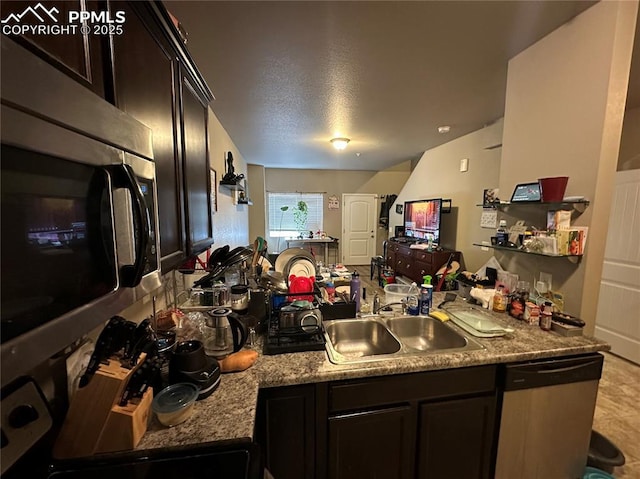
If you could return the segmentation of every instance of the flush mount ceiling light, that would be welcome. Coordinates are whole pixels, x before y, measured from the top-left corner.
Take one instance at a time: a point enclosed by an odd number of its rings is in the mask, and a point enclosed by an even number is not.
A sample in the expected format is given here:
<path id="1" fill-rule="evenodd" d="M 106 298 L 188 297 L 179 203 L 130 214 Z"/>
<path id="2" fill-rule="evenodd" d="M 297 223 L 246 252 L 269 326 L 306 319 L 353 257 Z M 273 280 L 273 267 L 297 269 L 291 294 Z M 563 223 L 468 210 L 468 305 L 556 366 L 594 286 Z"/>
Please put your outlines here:
<path id="1" fill-rule="evenodd" d="M 438 129 L 437 129 L 440 134 L 448 133 L 450 130 L 450 126 L 446 125 L 442 126 L 439 126 Z"/>
<path id="2" fill-rule="evenodd" d="M 330 141 L 335 149 L 340 150 L 344 150 L 347 146 L 350 141 L 350 139 L 348 138 L 340 137 L 338 138 L 334 138 L 330 140 Z"/>

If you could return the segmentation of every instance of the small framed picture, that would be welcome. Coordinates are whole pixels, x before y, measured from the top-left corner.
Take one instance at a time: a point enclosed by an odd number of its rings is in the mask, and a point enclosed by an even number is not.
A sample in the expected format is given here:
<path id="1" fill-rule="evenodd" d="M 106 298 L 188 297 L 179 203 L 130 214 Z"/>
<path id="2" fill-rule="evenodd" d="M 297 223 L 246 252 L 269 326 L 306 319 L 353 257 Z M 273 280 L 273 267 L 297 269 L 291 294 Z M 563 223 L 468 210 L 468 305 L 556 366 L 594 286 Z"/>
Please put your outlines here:
<path id="1" fill-rule="evenodd" d="M 395 206 L 395 210 L 397 214 L 402 214 L 403 212 L 403 206 L 402 204 L 398 204 Z"/>
<path id="2" fill-rule="evenodd" d="M 483 203 L 482 203 L 484 207 L 489 207 L 491 206 L 498 201 L 499 201 L 498 196 L 499 189 L 495 188 L 493 189 L 484 189 L 483 194 Z"/>
<path id="3" fill-rule="evenodd" d="M 210 183 L 211 181 L 210 190 L 211 211 L 213 215 L 213 213 L 217 212 L 217 174 L 216 169 L 210 168 Z"/>

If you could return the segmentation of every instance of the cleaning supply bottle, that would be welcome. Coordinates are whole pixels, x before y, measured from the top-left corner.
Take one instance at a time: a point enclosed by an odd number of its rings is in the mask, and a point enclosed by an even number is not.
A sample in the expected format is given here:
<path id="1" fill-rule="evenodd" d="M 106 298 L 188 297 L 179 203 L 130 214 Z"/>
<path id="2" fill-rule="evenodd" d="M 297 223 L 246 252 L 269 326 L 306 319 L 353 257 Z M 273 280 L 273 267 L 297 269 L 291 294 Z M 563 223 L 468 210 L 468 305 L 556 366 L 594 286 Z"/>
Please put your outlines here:
<path id="1" fill-rule="evenodd" d="M 358 272 L 355 270 L 352 274 L 350 284 L 350 300 L 356 303 L 356 312 L 360 312 L 361 298 L 360 287 L 361 289 L 361 283 Z"/>
<path id="2" fill-rule="evenodd" d="M 418 315 L 420 311 L 419 298 L 420 292 L 415 282 L 413 282 L 410 287 L 407 298 L 407 311 L 409 315 Z"/>
<path id="3" fill-rule="evenodd" d="M 507 228 L 507 223 L 505 219 L 501 219 L 499 223 L 499 227 L 497 228 L 496 235 L 496 244 L 499 246 L 506 246 L 508 242 L 509 234 Z"/>
<path id="4" fill-rule="evenodd" d="M 421 287 L 420 302 L 420 312 L 419 314 L 424 316 L 429 315 L 432 303 L 432 299 L 433 285 L 431 285 L 431 275 L 427 275 L 423 277 L 424 282 Z"/>

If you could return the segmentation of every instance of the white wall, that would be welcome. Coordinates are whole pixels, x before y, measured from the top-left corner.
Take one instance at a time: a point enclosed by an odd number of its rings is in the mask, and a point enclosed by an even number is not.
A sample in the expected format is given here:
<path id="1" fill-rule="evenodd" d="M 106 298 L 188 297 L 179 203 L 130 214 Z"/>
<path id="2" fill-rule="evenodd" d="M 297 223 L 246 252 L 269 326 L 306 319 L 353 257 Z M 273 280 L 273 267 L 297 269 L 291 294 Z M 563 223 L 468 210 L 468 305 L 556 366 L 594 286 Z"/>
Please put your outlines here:
<path id="1" fill-rule="evenodd" d="M 574 224 L 590 226 L 585 255 L 579 264 L 572 264 L 566 259 L 534 257 L 509 253 L 495 253 L 502 266 L 528 280 L 542 271 L 554 273 L 553 287 L 565 293 L 565 309 L 570 313 L 578 315 L 588 323 L 587 332 L 593 332 L 614 176 L 616 170 L 630 66 L 637 7 L 637 1 L 627 2 L 604 1 L 598 3 L 509 61 L 501 168 L 499 187 L 501 191 L 511 191 L 516 183 L 551 176 L 570 176 L 566 195 L 585 195 L 592 203 Z"/>
<path id="2" fill-rule="evenodd" d="M 217 191 L 218 199 L 218 211 L 214 214 L 213 221 L 215 247 L 229 244 L 231 248 L 238 246 L 245 246 L 249 244 L 248 219 L 248 205 L 234 205 L 232 193 L 225 188 L 218 185 Z M 217 170 L 218 183 L 224 174 L 226 153 L 231 151 L 234 159 L 235 174 L 247 174 L 247 163 L 212 110 L 209 109 L 209 146 L 211 167 Z"/>
<path id="3" fill-rule="evenodd" d="M 402 204 L 406 201 L 428 198 L 451 198 L 453 208 L 457 208 L 457 218 L 453 215 L 443 215 L 442 243 L 444 247 L 462 251 L 466 268 L 474 272 L 491 257 L 491 253 L 485 252 L 471 244 L 488 238 L 493 231 L 480 228 L 481 205 L 484 188 L 498 188 L 501 148 L 485 149 L 489 146 L 495 146 L 496 140 L 502 138 L 502 119 L 489 126 L 459 138 L 425 152 L 398 197 L 396 204 Z M 393 236 L 394 227 L 403 223 L 403 216 L 394 212 L 390 213 L 390 235 Z M 459 172 L 461 158 L 469 158 L 468 172 Z"/>

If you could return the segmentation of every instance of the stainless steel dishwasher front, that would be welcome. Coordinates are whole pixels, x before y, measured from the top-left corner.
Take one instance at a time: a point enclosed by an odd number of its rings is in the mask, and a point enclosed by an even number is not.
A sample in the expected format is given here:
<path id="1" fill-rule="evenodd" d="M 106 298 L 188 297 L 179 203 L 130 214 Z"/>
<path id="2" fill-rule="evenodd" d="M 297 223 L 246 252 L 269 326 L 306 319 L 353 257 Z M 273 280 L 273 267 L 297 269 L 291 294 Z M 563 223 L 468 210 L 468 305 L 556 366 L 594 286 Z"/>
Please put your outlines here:
<path id="1" fill-rule="evenodd" d="M 586 465 L 599 379 L 602 371 L 603 355 L 596 353 L 588 355 L 512 364 L 505 367 L 504 382 L 504 392 L 499 432 L 495 479 L 582 479 Z"/>

